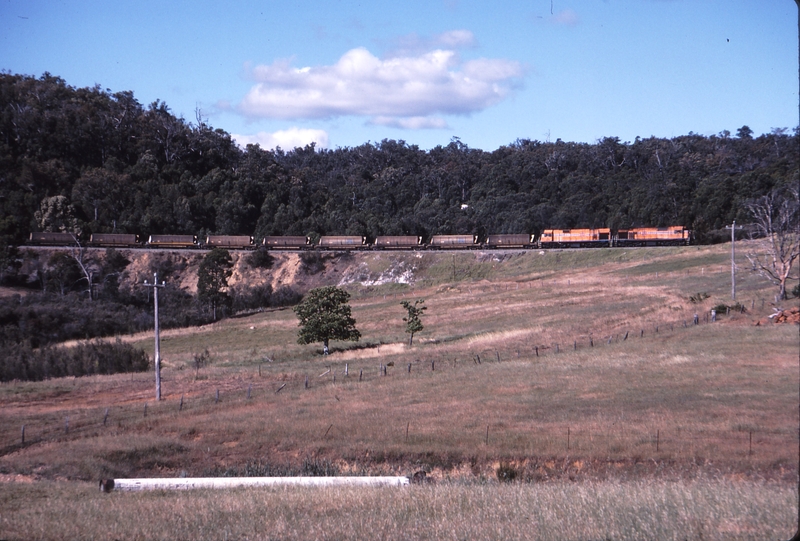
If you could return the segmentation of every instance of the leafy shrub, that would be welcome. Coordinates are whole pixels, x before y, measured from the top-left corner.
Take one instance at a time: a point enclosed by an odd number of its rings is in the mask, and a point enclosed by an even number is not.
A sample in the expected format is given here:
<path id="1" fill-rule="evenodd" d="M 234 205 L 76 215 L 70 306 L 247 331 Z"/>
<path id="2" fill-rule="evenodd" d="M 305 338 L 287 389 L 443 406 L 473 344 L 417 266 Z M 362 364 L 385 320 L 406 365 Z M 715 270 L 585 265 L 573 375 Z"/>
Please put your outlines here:
<path id="1" fill-rule="evenodd" d="M 221 477 L 289 477 L 296 476 L 327 477 L 340 475 L 340 470 L 336 465 L 327 460 L 321 460 L 314 458 L 305 458 L 301 466 L 297 467 L 286 464 L 282 465 L 259 461 L 255 462 L 249 462 L 241 468 L 233 467 L 222 468 L 216 467 L 205 472 L 204 476 Z"/>
<path id="2" fill-rule="evenodd" d="M 274 258 L 266 248 L 262 247 L 250 253 L 245 258 L 245 263 L 252 268 L 258 268 L 267 269 L 271 268 L 274 263 Z"/>
<path id="3" fill-rule="evenodd" d="M 737 302 L 733 305 L 728 305 L 721 303 L 713 307 L 712 310 L 715 310 L 718 315 L 726 314 L 729 312 L 735 312 L 744 313 L 748 311 L 743 305 Z"/>
<path id="4" fill-rule="evenodd" d="M 289 306 L 298 304 L 302 299 L 302 295 L 291 287 L 289 286 L 282 286 L 273 293 L 271 299 L 271 306 L 279 307 L 280 306 Z"/>
<path id="5" fill-rule="evenodd" d="M 99 374 L 109 374 L 146 371 L 150 363 L 149 357 L 145 352 L 117 339 L 115 342 L 95 341 L 82 342 L 73 348 L 49 347 L 34 350 L 27 344 L 12 344 L 0 349 L 0 381 L 20 380 L 31 381 L 40 381 L 46 379 L 69 376 L 83 376 Z"/>
<path id="6" fill-rule="evenodd" d="M 698 293 L 689 297 L 690 302 L 695 303 L 700 303 L 709 298 L 710 296 L 708 293 L 704 292 L 700 293 L 699 291 Z"/>
<path id="7" fill-rule="evenodd" d="M 264 308 L 271 306 L 272 293 L 272 288 L 270 284 L 263 284 L 255 286 L 249 287 L 241 285 L 231 289 L 232 307 L 234 313 L 249 310 Z"/>
<path id="8" fill-rule="evenodd" d="M 231 291 L 232 303 L 233 312 L 239 312 L 270 307 L 287 306 L 297 304 L 303 296 L 289 286 L 282 286 L 274 291 L 270 284 L 263 284 L 251 287 L 243 286 L 238 286 Z"/>
<path id="9" fill-rule="evenodd" d="M 325 258 L 320 252 L 313 250 L 315 251 L 305 251 L 300 254 L 300 259 L 302 263 L 302 268 L 305 273 L 311 275 L 316 274 L 325 269 Z"/>
<path id="10" fill-rule="evenodd" d="M 498 467 L 496 471 L 496 476 L 499 482 L 511 482 L 515 480 L 518 474 L 517 470 L 509 464 L 501 463 Z"/>
<path id="11" fill-rule="evenodd" d="M 195 376 L 196 378 L 199 371 L 199 369 L 204 367 L 211 363 L 211 356 L 209 351 L 206 347 L 203 352 L 199 353 L 194 353 L 192 356 L 192 365 L 195 369 Z"/>

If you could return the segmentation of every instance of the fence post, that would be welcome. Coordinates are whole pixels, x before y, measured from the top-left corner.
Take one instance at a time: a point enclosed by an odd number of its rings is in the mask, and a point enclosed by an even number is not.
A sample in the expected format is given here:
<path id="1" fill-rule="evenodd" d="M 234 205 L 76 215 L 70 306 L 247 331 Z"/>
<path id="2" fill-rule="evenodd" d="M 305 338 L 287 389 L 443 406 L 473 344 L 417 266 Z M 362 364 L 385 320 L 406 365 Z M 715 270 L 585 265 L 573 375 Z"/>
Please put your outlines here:
<path id="1" fill-rule="evenodd" d="M 25 425 L 23 424 L 21 428 L 21 442 L 24 446 L 25 442 Z"/>
<path id="2" fill-rule="evenodd" d="M 103 424 L 105 426 L 106 426 L 109 413 L 109 408 L 106 408 L 104 413 Z"/>

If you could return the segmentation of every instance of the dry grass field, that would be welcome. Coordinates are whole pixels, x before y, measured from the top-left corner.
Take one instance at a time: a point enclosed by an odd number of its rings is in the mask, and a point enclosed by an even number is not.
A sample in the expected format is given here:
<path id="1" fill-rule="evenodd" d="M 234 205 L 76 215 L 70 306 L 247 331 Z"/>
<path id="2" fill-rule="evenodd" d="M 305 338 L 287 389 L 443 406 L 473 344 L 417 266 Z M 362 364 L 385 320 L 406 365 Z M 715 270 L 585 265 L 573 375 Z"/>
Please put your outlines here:
<path id="1" fill-rule="evenodd" d="M 360 343 L 332 343 L 332 354 L 323 359 L 320 345 L 297 345 L 297 322 L 290 308 L 228 319 L 199 329 L 171 330 L 162 334 L 164 400 L 155 403 L 152 373 L 0 384 L 0 538 L 387 539 L 778 539 L 791 537 L 797 523 L 798 403 L 800 346 L 797 326 L 771 324 L 774 289 L 739 262 L 736 297 L 744 308 L 708 320 L 710 308 L 730 301 L 730 245 L 699 247 L 564 251 L 356 254 L 330 262 L 320 279 L 346 286 L 362 338 Z M 93 488 L 101 477 L 317 474 L 409 474 L 424 469 L 435 483 L 400 490 L 282 490 L 102 495 Z M 401 300 L 426 299 L 425 328 L 408 347 Z M 119 529 L 109 533 L 90 525 L 112 514 Z M 122 337 L 152 352 L 152 334 Z M 191 358 L 208 349 L 211 365 L 195 370 Z M 509 484 L 498 481 L 498 470 L 515 479 Z M 698 303 L 689 299 L 699 292 L 710 296 Z M 165 533 L 144 525 L 162 521 Z"/>

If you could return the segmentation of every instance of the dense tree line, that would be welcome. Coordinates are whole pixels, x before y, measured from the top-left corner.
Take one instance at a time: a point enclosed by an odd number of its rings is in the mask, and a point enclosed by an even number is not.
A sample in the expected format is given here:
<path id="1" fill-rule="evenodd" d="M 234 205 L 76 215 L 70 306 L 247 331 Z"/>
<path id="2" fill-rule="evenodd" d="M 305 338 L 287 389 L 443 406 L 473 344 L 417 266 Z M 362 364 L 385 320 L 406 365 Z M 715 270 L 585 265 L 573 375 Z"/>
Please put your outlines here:
<path id="1" fill-rule="evenodd" d="M 225 131 L 210 127 L 199 112 L 193 122 L 174 116 L 163 101 L 142 106 L 130 91 L 116 92 L 100 88 L 74 88 L 50 73 L 38 78 L 0 73 L 0 237 L 5 244 L 21 243 L 31 229 L 74 230 L 85 237 L 94 232 L 225 234 L 360 234 L 373 237 L 381 234 L 494 233 L 535 233 L 547 227 L 611 227 L 681 225 L 694 229 L 700 242 L 712 241 L 726 223 L 748 221 L 744 201 L 766 194 L 775 187 L 798 182 L 798 134 L 781 128 L 755 138 L 748 126 L 711 136 L 690 134 L 669 139 L 651 137 L 626 143 L 610 136 L 593 144 L 520 140 L 492 151 L 472 149 L 457 139 L 427 151 L 402 141 L 386 140 L 351 148 L 319 149 L 313 147 L 268 151 L 252 145 L 240 150 Z"/>

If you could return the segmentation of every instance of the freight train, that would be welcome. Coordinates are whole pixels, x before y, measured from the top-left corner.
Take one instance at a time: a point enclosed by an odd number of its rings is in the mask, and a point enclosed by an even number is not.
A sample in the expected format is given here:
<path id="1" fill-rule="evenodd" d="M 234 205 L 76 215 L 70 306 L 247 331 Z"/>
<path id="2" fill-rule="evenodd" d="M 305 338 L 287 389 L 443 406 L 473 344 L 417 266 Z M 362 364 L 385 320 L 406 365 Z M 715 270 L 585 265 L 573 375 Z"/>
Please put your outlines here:
<path id="1" fill-rule="evenodd" d="M 262 247 L 269 250 L 298 251 L 305 250 L 453 250 L 486 249 L 531 249 L 664 246 L 690 245 L 692 237 L 691 231 L 679 226 L 656 228 L 639 228 L 612 230 L 608 228 L 590 229 L 544 229 L 540 235 L 518 234 L 493 234 L 481 239 L 476 235 L 433 235 L 427 243 L 419 236 L 378 236 L 371 242 L 365 236 L 321 236 L 315 244 L 309 236 L 269 236 L 257 239 L 251 236 L 210 235 L 200 241 L 195 235 L 151 235 L 143 242 L 137 234 L 93 233 L 85 245 L 92 247 L 103 247 L 173 249 L 212 248 L 217 247 L 241 250 L 252 250 Z M 77 246 L 81 244 L 79 237 L 70 233 L 35 232 L 30 234 L 29 244 L 48 246 Z"/>

